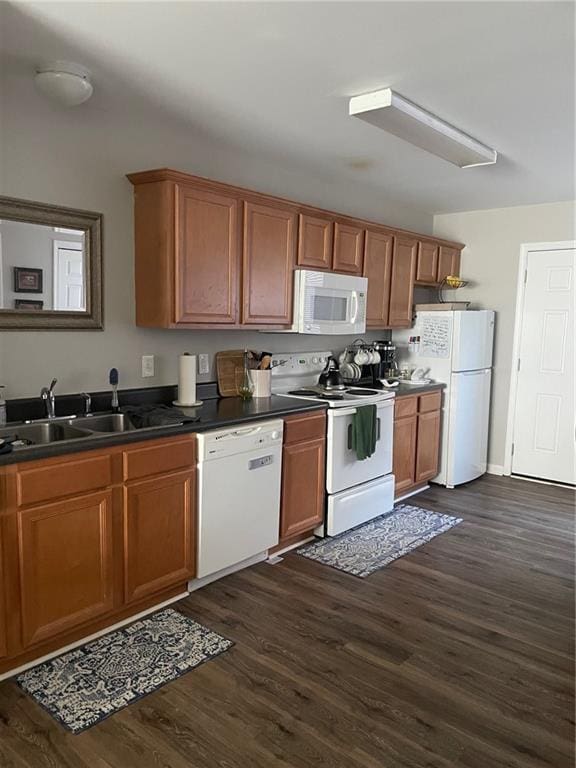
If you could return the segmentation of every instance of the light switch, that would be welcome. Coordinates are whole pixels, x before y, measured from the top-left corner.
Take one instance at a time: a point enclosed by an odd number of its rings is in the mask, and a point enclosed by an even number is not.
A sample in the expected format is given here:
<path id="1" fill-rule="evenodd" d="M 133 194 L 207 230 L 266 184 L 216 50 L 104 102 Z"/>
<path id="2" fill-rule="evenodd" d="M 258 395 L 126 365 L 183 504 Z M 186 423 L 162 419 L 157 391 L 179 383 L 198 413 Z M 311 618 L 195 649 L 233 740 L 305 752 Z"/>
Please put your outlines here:
<path id="1" fill-rule="evenodd" d="M 201 375 L 205 374 L 209 374 L 210 372 L 209 354 L 198 354 L 198 374 Z"/>
<path id="2" fill-rule="evenodd" d="M 141 373 L 142 377 L 154 377 L 155 362 L 154 355 L 143 355 L 141 359 Z"/>

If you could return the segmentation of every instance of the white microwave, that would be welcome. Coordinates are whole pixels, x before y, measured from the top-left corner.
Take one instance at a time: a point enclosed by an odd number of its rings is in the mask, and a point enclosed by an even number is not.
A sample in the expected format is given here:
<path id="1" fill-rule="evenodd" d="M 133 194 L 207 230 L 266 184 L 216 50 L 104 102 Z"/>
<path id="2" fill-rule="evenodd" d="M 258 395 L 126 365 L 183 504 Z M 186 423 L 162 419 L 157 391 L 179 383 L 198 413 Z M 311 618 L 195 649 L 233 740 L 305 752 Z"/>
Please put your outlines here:
<path id="1" fill-rule="evenodd" d="M 367 278 L 335 273 L 297 269 L 294 273 L 294 295 L 292 332 L 305 334 L 340 335 L 363 334 L 366 329 L 366 298 L 368 282 Z"/>

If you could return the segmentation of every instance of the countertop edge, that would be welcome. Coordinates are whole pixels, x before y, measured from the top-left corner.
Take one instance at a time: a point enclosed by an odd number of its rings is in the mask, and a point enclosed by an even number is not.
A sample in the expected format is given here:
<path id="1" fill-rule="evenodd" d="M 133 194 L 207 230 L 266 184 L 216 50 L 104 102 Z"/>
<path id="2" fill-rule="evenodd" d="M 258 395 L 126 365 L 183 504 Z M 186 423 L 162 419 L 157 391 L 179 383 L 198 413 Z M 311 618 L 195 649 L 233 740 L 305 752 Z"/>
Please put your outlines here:
<path id="1" fill-rule="evenodd" d="M 442 390 L 446 388 L 446 383 L 435 382 L 429 384 L 418 386 L 414 386 L 406 384 L 400 384 L 399 387 L 394 389 L 396 398 L 401 398 L 409 396 L 416 396 L 430 392 Z"/>

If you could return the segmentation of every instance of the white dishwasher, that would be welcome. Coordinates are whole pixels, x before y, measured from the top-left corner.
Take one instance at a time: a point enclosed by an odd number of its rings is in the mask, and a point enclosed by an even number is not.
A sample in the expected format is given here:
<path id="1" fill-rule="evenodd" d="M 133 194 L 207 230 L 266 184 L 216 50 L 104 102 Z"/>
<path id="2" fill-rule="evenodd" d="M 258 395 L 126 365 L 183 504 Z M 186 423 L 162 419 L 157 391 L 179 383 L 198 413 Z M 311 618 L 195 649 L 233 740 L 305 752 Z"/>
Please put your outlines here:
<path id="1" fill-rule="evenodd" d="M 281 483 L 283 420 L 261 421 L 235 427 L 205 432 L 198 435 L 199 461 L 198 515 L 198 558 L 197 577 L 202 578 L 221 571 L 262 553 L 278 543 Z"/>

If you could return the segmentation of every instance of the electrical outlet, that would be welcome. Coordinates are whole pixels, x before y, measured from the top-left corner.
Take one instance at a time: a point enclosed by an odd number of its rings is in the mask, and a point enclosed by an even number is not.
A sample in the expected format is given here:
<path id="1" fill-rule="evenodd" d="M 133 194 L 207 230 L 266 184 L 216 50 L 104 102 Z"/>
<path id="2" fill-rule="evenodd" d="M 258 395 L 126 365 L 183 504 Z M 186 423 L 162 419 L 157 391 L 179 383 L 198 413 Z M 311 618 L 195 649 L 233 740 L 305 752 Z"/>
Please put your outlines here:
<path id="1" fill-rule="evenodd" d="M 210 374 L 210 369 L 209 354 L 198 354 L 198 375 Z"/>
<path id="2" fill-rule="evenodd" d="M 154 355 L 143 355 L 141 359 L 141 377 L 153 377 L 154 375 L 155 362 Z"/>

